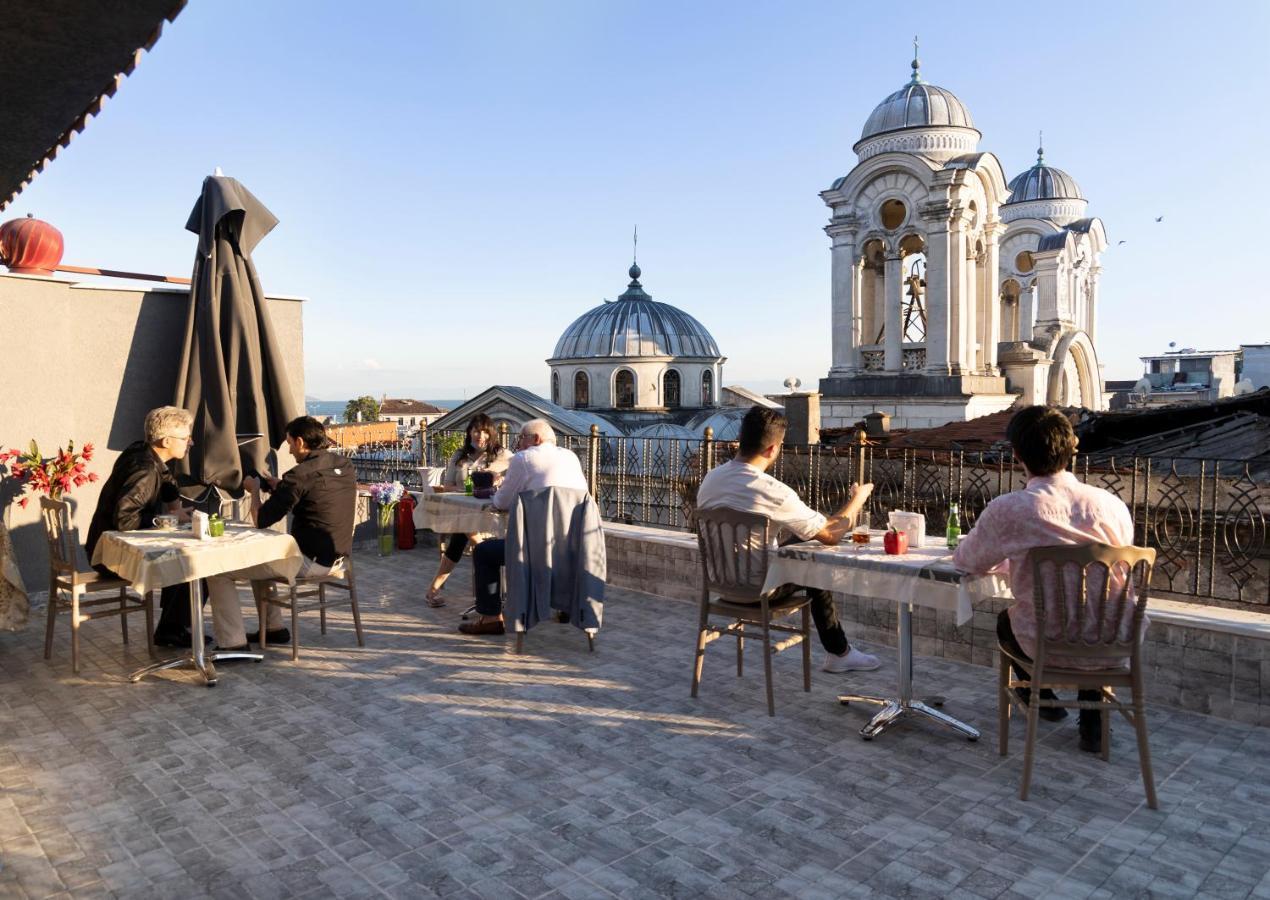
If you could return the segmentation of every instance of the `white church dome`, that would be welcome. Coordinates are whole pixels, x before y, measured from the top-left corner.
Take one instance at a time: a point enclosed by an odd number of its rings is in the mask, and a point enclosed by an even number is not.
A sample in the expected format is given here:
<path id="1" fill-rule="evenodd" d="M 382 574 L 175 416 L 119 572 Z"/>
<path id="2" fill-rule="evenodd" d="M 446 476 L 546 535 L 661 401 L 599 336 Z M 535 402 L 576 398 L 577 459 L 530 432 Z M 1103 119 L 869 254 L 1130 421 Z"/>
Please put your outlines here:
<path id="1" fill-rule="evenodd" d="M 1043 157 L 1043 147 L 1039 147 L 1036 164 L 1010 181 L 1007 188 L 1012 192 L 1007 204 L 1044 200 L 1055 200 L 1059 199 L 1078 200 L 1086 199 L 1075 179 L 1061 169 L 1045 165 Z"/>
<path id="2" fill-rule="evenodd" d="M 910 82 L 881 101 L 867 119 L 854 149 L 861 161 L 882 152 L 901 152 L 916 153 L 939 159 L 945 159 L 975 151 L 980 135 L 967 108 L 955 94 L 941 87 L 924 82 L 920 75 L 920 61 L 914 57 Z"/>
<path id="3" fill-rule="evenodd" d="M 643 289 L 638 279 L 641 273 L 638 265 L 632 265 L 629 271 L 631 281 L 627 289 L 616 301 L 603 303 L 586 312 L 568 326 L 560 338 L 553 353 L 553 360 L 572 359 L 655 357 L 699 358 L 714 360 L 721 356 L 717 343 L 704 326 L 692 316 L 671 305 L 655 301 Z"/>

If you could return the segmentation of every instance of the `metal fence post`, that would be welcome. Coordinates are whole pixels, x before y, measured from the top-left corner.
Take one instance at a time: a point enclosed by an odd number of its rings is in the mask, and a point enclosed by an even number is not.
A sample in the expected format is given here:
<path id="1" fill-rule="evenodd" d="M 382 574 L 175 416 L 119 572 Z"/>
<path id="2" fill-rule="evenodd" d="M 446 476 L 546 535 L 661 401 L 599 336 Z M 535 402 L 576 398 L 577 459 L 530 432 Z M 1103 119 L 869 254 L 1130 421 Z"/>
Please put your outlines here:
<path id="1" fill-rule="evenodd" d="M 587 474 L 591 497 L 598 502 L 598 485 L 600 450 L 600 433 L 598 424 L 591 424 L 588 441 Z"/>
<path id="2" fill-rule="evenodd" d="M 707 426 L 704 431 L 703 450 L 703 476 L 713 469 L 715 452 L 714 441 L 714 432 L 712 426 Z"/>
<path id="3" fill-rule="evenodd" d="M 500 445 L 504 448 L 509 448 L 509 426 L 506 420 L 498 423 L 499 441 Z"/>

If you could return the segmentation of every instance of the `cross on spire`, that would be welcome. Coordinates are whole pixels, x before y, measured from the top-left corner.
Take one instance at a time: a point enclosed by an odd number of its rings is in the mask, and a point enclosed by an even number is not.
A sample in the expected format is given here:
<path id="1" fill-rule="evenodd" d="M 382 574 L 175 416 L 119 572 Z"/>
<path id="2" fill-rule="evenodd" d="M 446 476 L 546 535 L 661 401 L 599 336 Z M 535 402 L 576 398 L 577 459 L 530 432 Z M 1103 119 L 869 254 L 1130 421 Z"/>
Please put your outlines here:
<path id="1" fill-rule="evenodd" d="M 912 71 L 911 82 L 915 84 L 921 82 L 920 69 L 920 61 L 918 57 L 918 50 L 919 44 L 918 37 L 916 34 L 913 39 L 913 45 L 914 49 L 913 60 L 911 64 Z"/>
<path id="2" fill-rule="evenodd" d="M 1043 131 L 1038 131 L 1037 165 L 1040 166 L 1044 164 L 1043 159 Z"/>

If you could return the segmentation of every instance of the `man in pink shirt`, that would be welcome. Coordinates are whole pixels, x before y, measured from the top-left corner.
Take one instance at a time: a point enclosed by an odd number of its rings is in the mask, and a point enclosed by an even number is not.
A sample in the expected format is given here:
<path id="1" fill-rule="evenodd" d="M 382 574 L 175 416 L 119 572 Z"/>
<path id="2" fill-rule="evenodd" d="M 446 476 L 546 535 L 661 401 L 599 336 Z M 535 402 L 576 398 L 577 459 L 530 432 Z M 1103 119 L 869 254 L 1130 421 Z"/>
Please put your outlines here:
<path id="1" fill-rule="evenodd" d="M 1056 409 L 1032 405 L 1012 416 L 1006 435 L 1029 480 L 1024 488 L 998 497 L 984 508 L 971 532 L 962 539 L 954 554 L 954 563 L 963 571 L 1008 573 L 1016 603 L 998 617 L 998 639 L 1003 646 L 1030 659 L 1035 654 L 1037 627 L 1033 603 L 1033 579 L 1029 551 L 1038 547 L 1100 543 L 1115 546 L 1132 546 L 1134 534 L 1132 517 L 1126 505 L 1111 492 L 1081 483 L 1068 469 L 1076 451 L 1077 439 L 1068 418 Z M 1080 710 L 1080 747 L 1092 753 L 1102 750 L 1098 711 Z M 1040 717 L 1052 720 L 1066 718 L 1066 709 L 1041 707 Z M 1067 660 L 1056 657 L 1051 661 L 1060 666 L 1090 667 L 1090 660 Z M 1099 700 L 1098 691 L 1080 691 L 1078 700 Z M 1027 679 L 1028 673 L 1016 664 L 1016 676 Z M 1027 699 L 1026 689 L 1020 689 L 1020 695 Z M 1045 689 L 1043 697 L 1054 696 Z"/>

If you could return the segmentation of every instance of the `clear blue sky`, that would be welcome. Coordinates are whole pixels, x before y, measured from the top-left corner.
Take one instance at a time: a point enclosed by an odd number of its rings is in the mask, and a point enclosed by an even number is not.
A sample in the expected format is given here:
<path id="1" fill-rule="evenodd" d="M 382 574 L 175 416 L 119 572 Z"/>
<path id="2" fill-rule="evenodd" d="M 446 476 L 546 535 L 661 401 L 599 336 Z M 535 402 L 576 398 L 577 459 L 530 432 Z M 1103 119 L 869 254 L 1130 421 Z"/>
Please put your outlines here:
<path id="1" fill-rule="evenodd" d="M 364 392 L 432 398 L 469 396 L 495 382 L 546 390 L 548 357 L 559 334 L 578 314 L 624 289 L 636 222 L 646 290 L 700 318 L 727 354 L 724 382 L 772 390 L 789 374 L 813 385 L 829 364 L 829 253 L 820 191 L 855 164 L 851 147 L 874 104 L 908 80 L 912 33 L 920 33 L 924 77 L 960 96 L 1010 177 L 1033 164 L 1037 129 L 1045 129 L 1046 161 L 1074 175 L 1107 227 L 1099 347 L 1107 378 L 1137 377 L 1138 356 L 1178 345 L 1224 348 L 1270 339 L 1263 257 L 1270 144 L 1270 3 L 908 3 L 903 8 L 843 2 L 407 3 L 192 1 L 101 114 L 3 216 L 35 212 L 65 232 L 67 263 L 186 276 L 195 238 L 182 229 L 203 177 L 217 165 L 246 184 L 282 221 L 254 256 L 267 291 L 310 297 L 305 312 L 307 394 L 332 400 Z"/>

